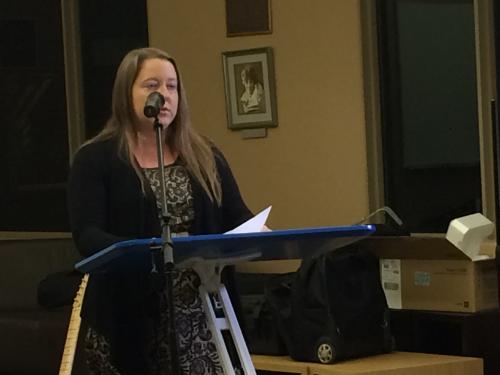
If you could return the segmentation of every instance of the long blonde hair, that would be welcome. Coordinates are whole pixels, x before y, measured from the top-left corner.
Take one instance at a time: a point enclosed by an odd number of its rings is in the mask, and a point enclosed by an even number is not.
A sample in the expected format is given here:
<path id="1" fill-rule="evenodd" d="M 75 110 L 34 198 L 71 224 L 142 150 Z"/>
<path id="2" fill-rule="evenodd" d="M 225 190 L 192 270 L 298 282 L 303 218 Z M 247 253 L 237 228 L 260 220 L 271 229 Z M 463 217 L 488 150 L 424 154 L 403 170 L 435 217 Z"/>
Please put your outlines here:
<path id="1" fill-rule="evenodd" d="M 117 70 L 112 95 L 112 113 L 101 132 L 86 143 L 91 143 L 117 137 L 119 147 L 119 154 L 130 162 L 139 177 L 144 188 L 144 177 L 129 147 L 129 141 L 134 137 L 134 121 L 135 117 L 132 101 L 132 87 L 145 60 L 156 58 L 167 60 L 174 66 L 178 80 L 178 91 L 179 97 L 177 114 L 173 121 L 167 128 L 164 139 L 166 144 L 171 150 L 175 150 L 187 169 L 206 192 L 211 200 L 217 202 L 220 206 L 222 193 L 220 182 L 218 178 L 214 154 L 211 143 L 193 129 L 190 119 L 186 97 L 180 74 L 174 59 L 164 51 L 156 48 L 139 48 L 131 51 L 124 57 Z"/>

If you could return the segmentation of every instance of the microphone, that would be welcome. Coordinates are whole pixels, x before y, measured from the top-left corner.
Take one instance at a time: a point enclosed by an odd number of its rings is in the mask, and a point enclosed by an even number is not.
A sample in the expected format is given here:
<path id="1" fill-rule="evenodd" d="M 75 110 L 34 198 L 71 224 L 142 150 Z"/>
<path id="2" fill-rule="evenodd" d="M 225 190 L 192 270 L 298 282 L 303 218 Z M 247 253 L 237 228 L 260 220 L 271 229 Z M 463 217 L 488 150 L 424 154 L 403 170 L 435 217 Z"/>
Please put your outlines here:
<path id="1" fill-rule="evenodd" d="M 144 115 L 149 118 L 157 117 L 159 113 L 165 102 L 165 99 L 163 95 L 156 91 L 148 95 L 148 96 L 145 103 L 144 110 Z"/>

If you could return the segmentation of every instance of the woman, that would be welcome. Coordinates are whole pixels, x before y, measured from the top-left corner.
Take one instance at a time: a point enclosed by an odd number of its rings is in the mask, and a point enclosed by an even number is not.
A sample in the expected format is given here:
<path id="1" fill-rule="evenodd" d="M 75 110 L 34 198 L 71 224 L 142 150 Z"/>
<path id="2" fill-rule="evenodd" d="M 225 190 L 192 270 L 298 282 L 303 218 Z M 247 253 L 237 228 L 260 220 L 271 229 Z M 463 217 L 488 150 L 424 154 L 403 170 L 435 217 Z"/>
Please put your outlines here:
<path id="1" fill-rule="evenodd" d="M 235 180 L 223 155 L 205 138 L 201 136 L 191 127 L 185 93 L 176 63 L 167 53 L 154 48 L 144 48 L 131 51 L 123 58 L 116 75 L 112 98 L 112 115 L 101 132 L 81 148 L 75 156 L 69 179 L 69 212 L 74 241 L 81 254 L 87 256 L 113 243 L 126 239 L 156 237 L 161 235 L 160 216 L 161 212 L 160 189 L 156 141 L 152 120 L 143 115 L 145 100 L 151 92 L 157 91 L 166 98 L 157 118 L 164 128 L 163 155 L 170 221 L 169 225 L 173 234 L 198 234 L 221 233 L 240 224 L 253 215 L 242 200 Z M 81 315 L 88 328 L 85 345 L 90 369 L 97 374 L 146 374 L 169 373 L 168 344 L 164 334 L 168 318 L 165 310 L 157 311 L 157 302 L 165 291 L 157 293 L 151 283 L 148 264 L 136 264 L 133 268 L 106 274 L 93 274 L 89 282 Z M 183 373 L 222 373 L 220 362 L 207 325 L 198 291 L 199 277 L 193 270 L 177 270 L 174 275 L 174 295 L 180 366 Z"/>

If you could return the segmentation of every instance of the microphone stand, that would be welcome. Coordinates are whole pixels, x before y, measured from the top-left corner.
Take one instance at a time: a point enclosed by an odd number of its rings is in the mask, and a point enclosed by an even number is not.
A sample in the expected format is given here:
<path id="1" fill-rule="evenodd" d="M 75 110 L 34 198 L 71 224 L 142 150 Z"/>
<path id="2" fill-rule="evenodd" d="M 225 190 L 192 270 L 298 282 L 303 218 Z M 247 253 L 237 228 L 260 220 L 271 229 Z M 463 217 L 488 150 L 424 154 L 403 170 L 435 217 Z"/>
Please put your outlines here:
<path id="1" fill-rule="evenodd" d="M 167 340 L 169 347 L 171 359 L 170 364 L 170 373 L 176 375 L 180 375 L 180 369 L 178 353 L 178 346 L 175 323 L 175 306 L 173 294 L 173 272 L 174 268 L 173 251 L 173 247 L 169 223 L 169 215 L 167 205 L 167 200 L 165 178 L 163 150 L 163 125 L 159 123 L 157 114 L 154 118 L 154 127 L 156 135 L 156 141 L 158 162 L 158 166 L 160 173 L 161 199 L 161 219 L 163 246 L 152 250 L 153 273 L 157 273 L 160 281 L 160 285 L 165 288 L 167 295 L 167 304 L 169 321 L 167 325 Z M 160 308 L 164 308 L 165 304 L 160 302 Z"/>

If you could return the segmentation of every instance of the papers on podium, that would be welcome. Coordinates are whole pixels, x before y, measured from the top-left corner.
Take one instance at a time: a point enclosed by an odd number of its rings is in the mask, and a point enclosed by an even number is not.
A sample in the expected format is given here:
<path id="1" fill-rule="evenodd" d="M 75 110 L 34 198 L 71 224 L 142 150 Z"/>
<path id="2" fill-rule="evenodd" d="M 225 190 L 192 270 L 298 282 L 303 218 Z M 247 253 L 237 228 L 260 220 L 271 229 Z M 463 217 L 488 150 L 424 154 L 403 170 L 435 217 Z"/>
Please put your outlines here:
<path id="1" fill-rule="evenodd" d="M 266 222 L 272 207 L 271 205 L 256 215 L 252 218 L 235 228 L 225 233 L 226 234 L 248 233 L 257 232 L 262 232 L 265 227 Z"/>

